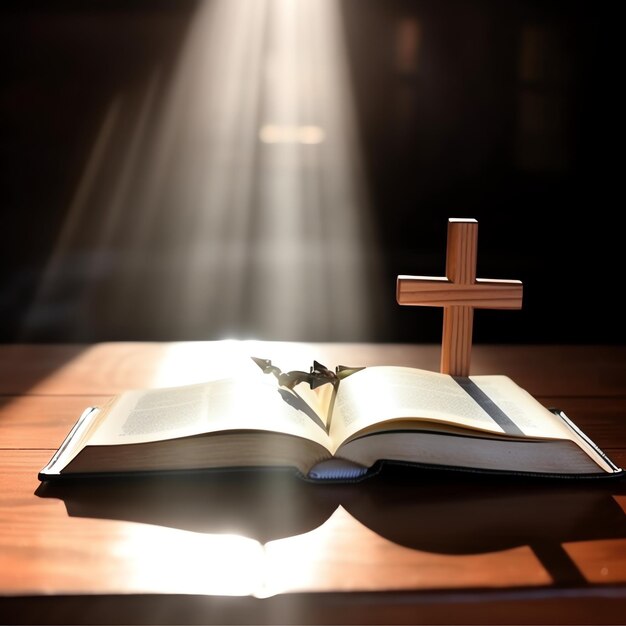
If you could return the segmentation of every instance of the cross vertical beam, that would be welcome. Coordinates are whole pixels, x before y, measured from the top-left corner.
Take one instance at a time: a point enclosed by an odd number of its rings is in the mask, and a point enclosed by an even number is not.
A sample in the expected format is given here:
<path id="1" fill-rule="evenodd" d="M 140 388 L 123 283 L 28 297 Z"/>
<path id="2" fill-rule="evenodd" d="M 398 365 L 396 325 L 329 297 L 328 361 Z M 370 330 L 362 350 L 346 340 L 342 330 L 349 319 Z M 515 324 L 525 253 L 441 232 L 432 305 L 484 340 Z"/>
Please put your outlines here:
<path id="1" fill-rule="evenodd" d="M 522 304 L 522 285 L 521 281 L 476 279 L 478 224 L 476 220 L 452 218 L 448 224 L 448 244 L 446 256 L 446 277 L 397 276 L 397 300 L 400 305 L 423 306 L 440 306 L 444 308 L 441 362 L 441 372 L 457 376 L 468 376 L 470 369 L 474 308 L 519 309 Z"/>
<path id="2" fill-rule="evenodd" d="M 441 360 L 440 372 L 461 376 L 469 376 L 473 331 L 473 307 L 469 305 L 449 306 L 444 306 Z M 476 280 L 478 225 L 476 220 L 462 220 L 450 219 L 448 225 L 448 240 L 446 256 L 446 276 L 448 280 L 456 285 L 473 285 Z"/>

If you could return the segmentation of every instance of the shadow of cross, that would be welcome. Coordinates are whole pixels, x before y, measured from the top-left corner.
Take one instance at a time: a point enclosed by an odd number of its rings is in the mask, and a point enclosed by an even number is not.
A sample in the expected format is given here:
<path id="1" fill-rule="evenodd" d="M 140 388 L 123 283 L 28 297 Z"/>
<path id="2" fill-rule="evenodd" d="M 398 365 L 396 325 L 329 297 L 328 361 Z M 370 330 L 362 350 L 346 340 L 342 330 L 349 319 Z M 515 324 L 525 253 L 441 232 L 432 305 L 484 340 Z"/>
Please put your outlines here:
<path id="1" fill-rule="evenodd" d="M 445 277 L 431 277 L 399 275 L 397 279 L 397 300 L 400 305 L 423 306 L 439 306 L 444 308 L 441 361 L 441 372 L 455 376 L 469 376 L 474 308 L 509 309 L 519 309 L 522 305 L 522 282 L 514 280 L 476 279 L 478 223 L 475 219 L 450 218 L 448 224 L 448 234 Z"/>

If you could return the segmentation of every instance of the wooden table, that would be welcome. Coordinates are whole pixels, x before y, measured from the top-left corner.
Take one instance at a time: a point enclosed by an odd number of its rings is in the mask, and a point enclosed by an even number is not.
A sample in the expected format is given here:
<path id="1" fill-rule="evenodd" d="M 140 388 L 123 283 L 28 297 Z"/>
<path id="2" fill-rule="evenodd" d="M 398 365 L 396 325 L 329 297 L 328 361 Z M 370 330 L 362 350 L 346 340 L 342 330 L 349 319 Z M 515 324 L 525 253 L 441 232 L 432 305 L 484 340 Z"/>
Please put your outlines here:
<path id="1" fill-rule="evenodd" d="M 229 374 L 249 355 L 270 358 L 284 369 L 304 367 L 315 357 L 328 365 L 398 364 L 437 369 L 439 354 L 436 346 L 235 342 L 136 343 L 60 346 L 9 345 L 0 350 L 0 621 L 14 623 L 298 623 L 624 623 L 626 617 L 626 489 L 624 483 L 544 482 L 481 480 L 393 470 L 358 485 L 313 485 L 282 472 L 222 474 L 149 480 L 139 478 L 40 486 L 37 475 L 85 406 L 97 404 L 123 389 L 192 383 Z M 626 466 L 626 347 L 475 346 L 472 373 L 506 373 L 548 405 L 563 408 L 620 466 Z"/>

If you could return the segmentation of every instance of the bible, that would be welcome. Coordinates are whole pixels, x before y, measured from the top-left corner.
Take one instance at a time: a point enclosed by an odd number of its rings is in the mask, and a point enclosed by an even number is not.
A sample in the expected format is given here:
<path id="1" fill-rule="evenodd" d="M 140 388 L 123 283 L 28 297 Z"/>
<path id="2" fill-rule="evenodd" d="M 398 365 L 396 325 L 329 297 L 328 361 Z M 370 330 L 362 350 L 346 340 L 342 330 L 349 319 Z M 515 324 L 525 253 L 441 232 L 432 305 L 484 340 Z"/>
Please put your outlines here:
<path id="1" fill-rule="evenodd" d="M 86 409 L 48 464 L 39 472 L 39 480 L 89 474 L 248 468 L 291 467 L 309 480 L 359 480 L 387 463 L 478 472 L 558 477 L 600 477 L 624 474 L 564 413 L 547 409 L 507 376 L 493 375 L 458 377 L 394 365 L 351 369 L 342 378 L 316 363 L 315 375 L 290 378 L 272 366 L 237 377 L 186 386 L 124 392 L 103 406 Z"/>

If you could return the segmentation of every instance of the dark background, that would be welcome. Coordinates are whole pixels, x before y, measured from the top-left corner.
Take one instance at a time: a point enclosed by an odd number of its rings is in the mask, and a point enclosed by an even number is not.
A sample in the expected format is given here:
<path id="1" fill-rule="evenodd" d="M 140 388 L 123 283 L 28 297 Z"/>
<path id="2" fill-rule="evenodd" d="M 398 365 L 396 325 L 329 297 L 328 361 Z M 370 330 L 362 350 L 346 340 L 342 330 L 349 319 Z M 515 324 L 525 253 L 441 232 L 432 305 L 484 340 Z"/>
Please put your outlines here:
<path id="1" fill-rule="evenodd" d="M 439 341 L 441 311 L 398 307 L 395 303 L 395 276 L 399 273 L 441 275 L 444 269 L 447 217 L 476 217 L 480 223 L 478 276 L 521 279 L 526 287 L 522 312 L 477 312 L 474 337 L 480 342 L 624 343 L 625 336 L 621 306 L 623 267 L 620 123 L 616 90 L 621 79 L 609 32 L 613 18 L 608 3 L 463 0 L 342 0 L 340 5 L 365 167 L 383 265 L 385 322 L 371 332 L 371 341 Z M 205 339 L 220 338 L 209 322 L 201 335 L 172 326 L 151 327 L 140 312 L 113 326 L 108 322 L 105 308 L 91 310 L 89 325 L 77 323 L 78 310 L 73 307 L 73 291 L 80 282 L 106 280 L 106 267 L 96 276 L 69 266 L 62 306 L 39 311 L 36 331 L 24 329 L 23 319 L 62 226 L 111 95 L 128 89 L 148 75 L 155 63 L 172 67 L 197 5 L 192 1 L 23 2 L 0 9 L 0 32 L 2 83 L 0 90 L 0 194 L 1 202 L 0 341 L 64 341 Z M 411 48 L 414 24 L 419 24 L 418 47 Z M 256 336 L 253 322 L 245 329 L 245 336 Z"/>

